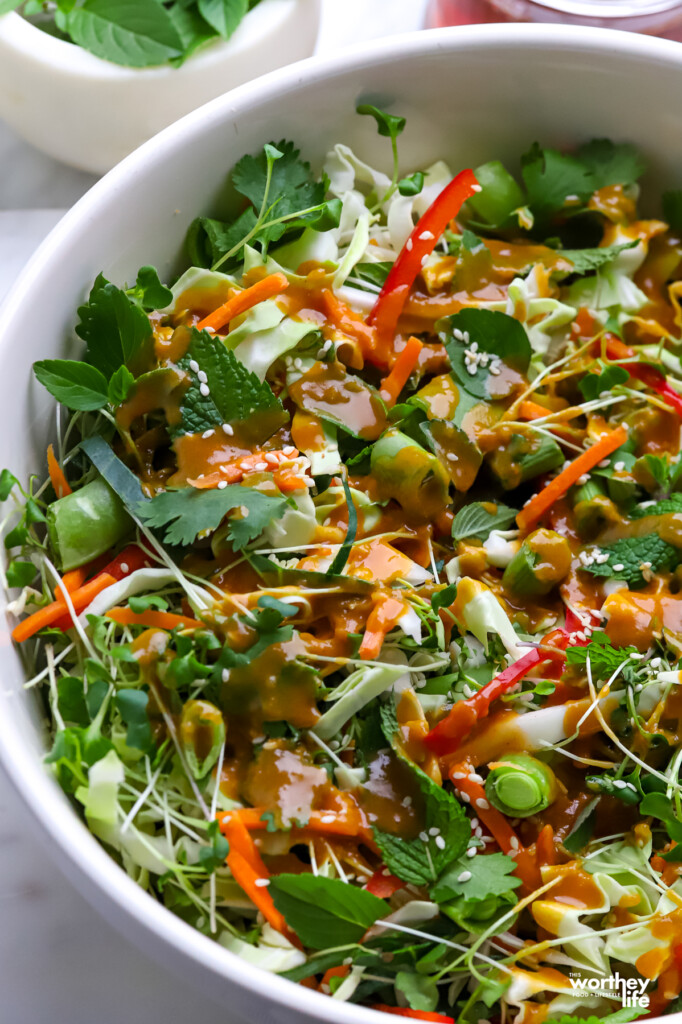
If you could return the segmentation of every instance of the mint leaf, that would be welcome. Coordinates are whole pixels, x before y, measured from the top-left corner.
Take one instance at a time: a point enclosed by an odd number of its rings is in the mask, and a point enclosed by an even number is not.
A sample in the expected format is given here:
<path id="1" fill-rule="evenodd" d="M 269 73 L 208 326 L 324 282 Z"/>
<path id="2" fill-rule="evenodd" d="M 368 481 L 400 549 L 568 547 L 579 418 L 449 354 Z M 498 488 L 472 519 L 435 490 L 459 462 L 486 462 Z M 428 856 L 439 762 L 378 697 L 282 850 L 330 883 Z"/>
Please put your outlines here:
<path id="1" fill-rule="evenodd" d="M 165 7 L 156 0 L 86 0 L 82 5 L 74 8 L 68 15 L 66 25 L 73 42 L 101 58 L 124 66 L 143 67 L 161 64 L 173 58 L 181 56 L 183 48 L 182 41 Z"/>
<path id="2" fill-rule="evenodd" d="M 99 369 L 86 363 L 73 360 L 51 359 L 34 363 L 33 369 L 37 379 L 58 402 L 73 410 L 82 411 L 91 411 L 102 408 L 108 401 L 107 379 Z"/>
<path id="3" fill-rule="evenodd" d="M 491 373 L 490 367 L 495 367 L 495 356 L 519 373 L 525 373 L 529 365 L 532 352 L 529 340 L 524 328 L 518 321 L 504 313 L 485 309 L 467 308 L 438 322 L 439 339 L 444 343 L 454 373 L 464 389 L 472 395 L 479 398 L 502 397 L 503 390 L 491 382 L 501 378 Z M 471 352 L 473 344 L 477 345 L 476 352 L 484 356 L 474 364 L 467 362 L 467 352 Z M 463 341 L 458 335 L 464 335 Z M 470 372 L 469 365 L 474 372 Z"/>
<path id="4" fill-rule="evenodd" d="M 536 142 L 527 153 L 521 158 L 523 178 L 527 189 L 528 205 L 536 219 L 543 220 L 562 209 L 569 197 L 575 197 L 582 202 L 586 201 L 594 190 L 593 179 L 588 167 L 579 159 L 550 148 L 543 149 Z"/>
<path id="5" fill-rule="evenodd" d="M 636 507 L 631 511 L 631 518 L 638 519 L 647 517 L 672 513 L 682 513 L 682 494 L 678 493 L 673 493 L 668 497 L 654 503 Z M 653 468 L 650 464 L 650 468 L 653 476 Z"/>
<path id="6" fill-rule="evenodd" d="M 224 423 L 239 424 L 249 421 L 249 434 L 260 441 L 270 436 L 289 419 L 281 401 L 275 397 L 269 384 L 261 381 L 238 360 L 219 337 L 193 329 L 189 349 L 178 365 L 190 376 L 191 383 L 184 396 L 181 409 L 184 432 L 199 433 Z M 207 379 L 203 392 L 198 373 L 203 371 Z M 192 368 L 193 363 L 198 366 L 198 370 Z"/>
<path id="7" fill-rule="evenodd" d="M 151 266 L 144 266 L 138 272 L 136 286 L 128 291 L 144 310 L 150 311 L 164 309 L 173 301 L 173 294 L 171 290 L 161 283 L 156 269 Z"/>
<path id="8" fill-rule="evenodd" d="M 578 149 L 577 157 L 587 169 L 591 178 L 591 186 L 593 191 L 612 185 L 632 185 L 641 177 L 647 166 L 641 154 L 636 147 L 628 143 L 615 144 L 609 139 L 603 138 L 592 140 Z"/>
<path id="9" fill-rule="evenodd" d="M 580 568 L 592 575 L 623 579 L 627 582 L 629 589 L 633 590 L 643 587 L 652 574 L 675 568 L 680 562 L 680 551 L 665 541 L 655 532 L 644 536 L 621 539 L 610 546 L 602 545 L 599 550 L 609 558 L 603 562 L 596 562 Z"/>
<path id="10" fill-rule="evenodd" d="M 381 706 L 381 722 L 384 735 L 394 751 L 413 771 L 424 799 L 423 830 L 419 837 L 410 840 L 373 827 L 375 841 L 389 870 L 404 881 L 421 886 L 433 884 L 444 869 L 464 852 L 471 834 L 471 828 L 462 806 L 457 801 L 405 756 L 399 742 L 400 734 L 394 704 L 390 702 Z M 438 829 L 437 835 L 430 835 L 430 829 Z"/>
<path id="11" fill-rule="evenodd" d="M 602 392 L 607 392 L 617 385 L 625 383 L 629 378 L 629 373 L 625 368 L 617 365 L 606 366 L 600 373 L 589 372 L 579 381 L 579 388 L 585 400 L 589 401 L 599 398 Z"/>
<path id="12" fill-rule="evenodd" d="M 612 261 L 623 251 L 635 247 L 638 243 L 637 239 L 626 243 L 607 246 L 574 250 L 562 249 L 558 251 L 559 255 L 573 264 L 573 268 L 571 272 L 583 275 L 596 270 Z M 564 272 L 559 276 L 555 270 L 553 277 L 566 276 Z"/>
<path id="13" fill-rule="evenodd" d="M 87 362 L 96 367 L 108 380 L 122 364 L 128 365 L 137 363 L 152 338 L 152 329 L 147 315 L 125 292 L 109 282 L 100 274 L 97 278 L 90 293 L 87 303 L 77 309 L 80 320 L 75 332 L 87 343 Z"/>
<path id="14" fill-rule="evenodd" d="M 223 38 L 227 39 L 232 35 L 243 19 L 249 8 L 247 0 L 198 0 L 198 10 L 207 23 L 213 27 Z"/>
<path id="15" fill-rule="evenodd" d="M 472 502 L 461 509 L 456 513 L 452 525 L 452 538 L 456 541 L 471 537 L 485 541 L 493 530 L 505 530 L 513 523 L 518 511 L 501 503 L 481 502 Z"/>
<path id="16" fill-rule="evenodd" d="M 500 852 L 491 854 L 479 854 L 471 858 L 461 858 L 454 862 L 429 893 L 436 902 L 443 902 L 463 895 L 467 901 L 476 900 L 483 900 L 490 896 L 503 896 L 520 885 L 522 881 L 512 874 L 516 866 L 515 861 L 505 854 Z M 459 879 L 464 875 L 464 880 Z"/>
<path id="17" fill-rule="evenodd" d="M 282 874 L 271 878 L 268 889 L 278 910 L 283 914 L 287 923 L 306 946 L 316 949 L 359 943 L 367 930 L 378 919 L 388 915 L 390 908 L 384 901 L 364 890 L 339 880 L 307 874 Z"/>
<path id="18" fill-rule="evenodd" d="M 269 496 L 255 489 L 232 483 L 223 489 L 199 490 L 190 487 L 175 491 L 164 491 L 152 499 L 137 505 L 136 513 L 147 526 L 154 528 L 165 528 L 164 542 L 172 546 L 186 546 L 192 543 L 200 532 L 216 530 L 228 512 L 241 508 L 242 518 L 232 518 L 229 523 L 229 530 L 235 550 L 240 550 L 245 544 L 259 536 L 267 525 L 282 514 L 288 499 Z"/>
<path id="19" fill-rule="evenodd" d="M 380 136 L 387 137 L 395 140 L 404 130 L 407 120 L 403 117 L 392 115 L 370 104 L 362 104 L 357 106 L 356 112 L 361 115 L 368 115 L 373 117 L 377 124 L 377 129 Z"/>

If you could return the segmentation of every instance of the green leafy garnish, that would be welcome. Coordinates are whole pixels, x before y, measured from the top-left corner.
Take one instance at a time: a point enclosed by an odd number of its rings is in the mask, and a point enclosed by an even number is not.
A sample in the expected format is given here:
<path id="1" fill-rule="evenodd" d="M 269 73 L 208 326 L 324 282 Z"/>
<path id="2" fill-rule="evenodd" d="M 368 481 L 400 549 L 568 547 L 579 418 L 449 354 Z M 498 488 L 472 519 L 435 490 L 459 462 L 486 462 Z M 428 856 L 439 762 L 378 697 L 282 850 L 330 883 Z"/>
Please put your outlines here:
<path id="1" fill-rule="evenodd" d="M 128 292 L 143 309 L 149 311 L 160 310 L 170 305 L 173 300 L 173 294 L 171 290 L 161 283 L 157 270 L 151 266 L 144 266 L 138 272 L 135 286 Z"/>
<path id="2" fill-rule="evenodd" d="M 452 539 L 457 541 L 467 538 L 476 538 L 482 541 L 486 540 L 492 530 L 506 530 L 514 521 L 519 511 L 501 503 L 494 504 L 494 511 L 486 507 L 492 503 L 472 502 L 461 509 L 456 513 L 452 525 Z"/>
<path id="3" fill-rule="evenodd" d="M 147 691 L 143 689 L 127 689 L 119 691 L 115 698 L 115 704 L 127 728 L 126 742 L 128 746 L 146 752 L 153 747 L 152 733 L 148 715 L 148 706 L 149 696 Z"/>
<path id="4" fill-rule="evenodd" d="M 366 891 L 347 884 L 343 881 L 310 874 L 282 874 L 271 878 L 268 889 L 278 910 L 283 914 L 287 923 L 305 944 L 315 950 L 359 942 L 369 927 L 377 920 L 387 915 L 390 909 L 384 901 Z"/>
<path id="5" fill-rule="evenodd" d="M 617 385 L 625 383 L 629 378 L 629 372 L 624 368 L 617 365 L 612 365 L 604 368 L 598 373 L 588 372 L 580 381 L 578 386 L 585 400 L 590 401 L 599 398 L 603 392 L 608 392 Z"/>
<path id="6" fill-rule="evenodd" d="M 238 360 L 232 351 L 226 348 L 222 340 L 206 332 L 192 329 L 190 345 L 186 354 L 180 361 L 180 366 L 190 376 L 190 385 L 183 397 L 181 409 L 183 430 L 189 433 L 200 433 L 223 424 L 237 424 L 249 422 L 249 433 L 260 441 L 274 433 L 288 418 L 280 399 L 276 398 L 269 384 L 261 381 Z M 206 374 L 206 382 L 202 385 L 198 373 Z"/>
<path id="7" fill-rule="evenodd" d="M 430 892 L 433 899 L 440 902 L 462 896 L 468 900 L 483 900 L 490 896 L 498 896 L 506 894 L 520 885 L 522 881 L 512 874 L 516 866 L 515 861 L 505 854 L 497 852 L 489 855 L 460 858 L 448 868 Z"/>
<path id="8" fill-rule="evenodd" d="M 199 851 L 199 863 L 208 873 L 212 873 L 218 868 L 223 866 L 229 851 L 229 844 L 220 831 L 219 824 L 217 820 L 209 822 L 206 829 L 210 845 L 202 846 Z"/>
<path id="9" fill-rule="evenodd" d="M 101 58 L 119 64 L 132 67 L 143 67 L 160 64 L 181 56 L 183 49 L 182 41 L 166 8 L 156 0 L 85 0 L 84 4 L 73 7 L 66 19 L 67 28 L 73 42 Z"/>
<path id="10" fill-rule="evenodd" d="M 347 479 L 347 474 L 344 474 L 341 479 L 345 494 L 348 512 L 348 524 L 347 531 L 342 544 L 339 550 L 336 554 L 328 570 L 328 575 L 341 575 L 348 559 L 356 536 L 358 523 L 357 513 L 350 488 Z"/>
<path id="11" fill-rule="evenodd" d="M 637 589 L 643 587 L 654 574 L 675 568 L 680 560 L 680 551 L 664 540 L 656 533 L 652 532 L 644 536 L 621 539 L 610 545 L 603 545 L 599 550 L 608 556 L 607 561 L 595 562 L 580 567 L 595 576 L 623 579 L 627 582 L 629 589 Z"/>
<path id="12" fill-rule="evenodd" d="M 632 653 L 638 653 L 634 646 L 618 647 L 613 644 L 607 634 L 601 631 L 593 632 L 590 642 L 584 646 L 570 645 L 566 651 L 567 665 L 585 665 L 589 656 L 592 675 L 596 680 L 606 680 L 620 667 L 627 662 Z"/>
<path id="13" fill-rule="evenodd" d="M 409 197 L 417 195 L 422 191 L 425 178 L 423 172 L 418 171 L 398 181 L 397 189 L 400 195 Z"/>
<path id="14" fill-rule="evenodd" d="M 150 322 L 144 311 L 123 290 L 108 282 L 101 273 L 95 281 L 87 302 L 78 309 L 80 321 L 75 331 L 87 344 L 86 360 L 95 367 L 109 380 L 120 366 L 125 365 L 133 368 L 151 340 L 152 330 Z"/>
<path id="15" fill-rule="evenodd" d="M 573 266 L 571 273 L 583 275 L 596 270 L 613 261 L 623 251 L 635 247 L 639 244 L 637 239 L 629 242 L 607 246 L 573 250 L 567 249 L 558 250 L 561 257 L 571 262 Z M 565 272 L 559 275 L 555 271 L 553 276 L 565 276 Z"/>
<path id="16" fill-rule="evenodd" d="M 374 118 L 377 124 L 377 128 L 379 135 L 393 139 L 397 138 L 405 128 L 406 122 L 405 118 L 390 114 L 370 104 L 359 104 L 356 109 L 357 113 L 361 115 L 368 115 Z"/>
<path id="17" fill-rule="evenodd" d="M 568 197 L 573 197 L 580 202 L 585 202 L 594 190 L 591 173 L 586 165 L 577 157 L 561 153 L 553 148 L 541 148 L 536 142 L 522 158 L 522 176 L 526 186 L 528 205 L 538 220 L 546 219 L 564 207 Z"/>
<path id="18" fill-rule="evenodd" d="M 484 399 L 501 396 L 507 391 L 492 382 L 501 380 L 499 365 L 500 361 L 520 373 L 525 373 L 529 365 L 532 352 L 530 343 L 524 327 L 515 319 L 505 313 L 476 308 L 467 308 L 438 322 L 439 337 L 445 345 L 453 372 L 464 389 L 472 395 Z M 470 359 L 466 354 L 474 352 L 474 358 Z"/>
<path id="19" fill-rule="evenodd" d="M 271 521 L 281 515 L 287 503 L 287 499 L 269 496 L 258 490 L 237 484 L 232 484 L 223 489 L 199 490 L 190 487 L 179 490 L 163 492 L 137 506 L 136 513 L 147 526 L 154 528 L 165 528 L 164 541 L 171 546 L 191 544 L 199 534 L 216 530 L 229 511 L 240 510 L 240 516 L 231 518 L 229 522 L 229 532 L 235 550 L 239 550 L 259 536 Z"/>
<path id="20" fill-rule="evenodd" d="M 73 360 L 52 359 L 36 362 L 33 367 L 36 378 L 56 400 L 74 411 L 92 411 L 103 407 L 108 402 L 108 387 L 107 380 L 103 373 L 93 365 Z"/>

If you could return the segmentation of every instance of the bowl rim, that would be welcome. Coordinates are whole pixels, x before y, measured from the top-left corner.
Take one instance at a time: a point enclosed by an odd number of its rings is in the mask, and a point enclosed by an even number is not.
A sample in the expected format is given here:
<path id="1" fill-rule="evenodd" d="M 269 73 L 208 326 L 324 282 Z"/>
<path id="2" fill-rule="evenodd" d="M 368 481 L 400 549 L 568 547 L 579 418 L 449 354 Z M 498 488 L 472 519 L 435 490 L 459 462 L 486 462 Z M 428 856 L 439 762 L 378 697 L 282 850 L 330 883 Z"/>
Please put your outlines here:
<path id="1" fill-rule="evenodd" d="M 251 52 L 257 53 L 263 43 L 280 33 L 283 21 L 292 15 L 298 5 L 306 4 L 311 12 L 310 16 L 319 19 L 322 0 L 277 0 L 279 12 L 273 10 L 268 0 L 248 11 L 230 39 L 216 39 L 189 56 L 181 66 L 177 68 L 167 63 L 146 67 L 131 67 L 117 64 L 99 57 L 68 40 L 61 39 L 39 28 L 15 10 L 0 17 L 0 45 L 10 49 L 30 63 L 52 68 L 56 72 L 67 73 L 69 77 L 104 81 L 108 84 L 136 79 L 144 81 L 170 75 L 183 77 L 193 72 L 210 70 L 216 65 Z"/>
<path id="2" fill-rule="evenodd" d="M 60 252 L 81 229 L 93 223 L 114 197 L 121 194 L 136 177 L 160 171 L 173 150 L 230 116 L 260 106 L 275 89 L 282 94 L 303 84 L 310 86 L 362 66 L 394 63 L 444 50 L 518 48 L 550 49 L 557 52 L 577 50 L 597 55 L 616 50 L 632 60 L 679 68 L 682 76 L 682 47 L 673 41 L 606 29 L 527 24 L 501 25 L 492 24 L 438 29 L 402 34 L 363 44 L 332 56 L 312 57 L 272 72 L 231 91 L 188 114 L 134 151 L 100 180 L 67 212 L 28 262 L 0 309 L 0 357 L 11 348 L 22 321 L 21 312 L 40 282 L 60 261 Z M 269 973 L 231 953 L 171 913 L 136 884 L 103 848 L 72 811 L 64 815 L 64 795 L 30 748 L 12 726 L 11 714 L 0 714 L 0 764 L 45 835 L 64 871 L 93 903 L 108 904 L 107 920 L 124 931 L 135 921 L 134 942 L 142 949 L 145 936 L 153 937 L 155 948 L 145 950 L 166 965 L 176 964 L 187 971 L 189 961 L 207 978 L 220 978 L 263 998 L 313 1019 L 342 1024 L 378 1023 L 382 1019 L 376 1010 L 339 1001 Z M 682 1024 L 682 1013 L 665 1018 L 668 1024 Z M 0 705 L 14 695 L 0 689 Z"/>

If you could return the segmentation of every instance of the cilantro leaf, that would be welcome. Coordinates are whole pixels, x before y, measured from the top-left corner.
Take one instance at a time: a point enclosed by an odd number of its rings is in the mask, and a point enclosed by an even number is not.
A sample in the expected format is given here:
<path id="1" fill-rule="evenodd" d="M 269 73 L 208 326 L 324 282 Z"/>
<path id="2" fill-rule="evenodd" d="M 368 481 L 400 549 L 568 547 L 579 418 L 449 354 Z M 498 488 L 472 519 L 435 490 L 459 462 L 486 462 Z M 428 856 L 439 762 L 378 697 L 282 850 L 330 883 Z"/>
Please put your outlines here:
<path id="1" fill-rule="evenodd" d="M 102 408 L 108 401 L 107 379 L 101 371 L 94 366 L 76 360 L 49 359 L 34 363 L 33 369 L 37 379 L 57 401 L 73 410 L 90 411 Z"/>
<path id="2" fill-rule="evenodd" d="M 359 943 L 367 929 L 378 919 L 386 916 L 391 908 L 385 902 L 365 890 L 357 888 L 343 881 L 307 874 L 282 874 L 271 878 L 268 889 L 278 910 L 283 914 L 288 925 L 299 937 L 305 945 L 314 949 L 327 949 L 331 946 Z"/>
<path id="3" fill-rule="evenodd" d="M 523 178 L 527 189 L 528 205 L 538 220 L 546 219 L 563 208 L 568 197 L 575 197 L 582 202 L 586 201 L 594 190 L 591 173 L 586 165 L 579 159 L 550 148 L 543 149 L 536 142 L 527 153 L 521 158 Z"/>
<path id="4" fill-rule="evenodd" d="M 270 522 L 281 515 L 287 503 L 287 499 L 269 496 L 255 489 L 237 484 L 232 484 L 223 489 L 199 490 L 190 487 L 179 490 L 162 492 L 150 500 L 137 504 L 136 513 L 147 526 L 155 528 L 165 528 L 164 541 L 171 546 L 191 544 L 200 532 L 216 530 L 228 512 L 240 508 L 242 517 L 229 519 L 229 530 L 235 550 L 240 550 L 245 544 L 259 536 Z"/>
<path id="5" fill-rule="evenodd" d="M 617 541 L 611 545 L 602 545 L 600 551 L 608 556 L 607 561 L 593 563 L 580 568 L 596 576 L 602 576 L 626 580 L 630 590 L 644 586 L 648 575 L 675 568 L 680 562 L 680 551 L 664 540 L 656 533 L 652 532 L 644 536 L 625 538 Z"/>
<path id="6" fill-rule="evenodd" d="M 465 896 L 467 900 L 483 900 L 490 896 L 503 896 L 521 884 L 521 880 L 512 874 L 516 866 L 515 861 L 504 853 L 480 855 L 470 858 L 459 858 L 429 891 L 434 900 L 441 902 L 461 896 Z M 464 880 L 460 879 L 464 873 Z"/>
<path id="7" fill-rule="evenodd" d="M 143 309 L 149 311 L 164 309 L 173 301 L 173 294 L 171 290 L 161 283 L 156 269 L 151 266 L 143 266 L 138 272 L 136 285 L 128 292 Z"/>
<path id="8" fill-rule="evenodd" d="M 248 10 L 248 0 L 198 0 L 198 9 L 203 18 L 225 39 L 229 39 L 243 19 Z"/>
<path id="9" fill-rule="evenodd" d="M 252 207 L 248 207 L 231 223 L 224 223 L 213 218 L 201 217 L 195 219 L 188 229 L 186 244 L 189 259 L 192 265 L 200 267 L 211 267 L 219 262 L 226 254 L 234 249 L 256 227 L 257 215 Z M 228 268 L 239 263 L 243 256 L 243 248 L 237 250 L 227 264 Z"/>
<path id="10" fill-rule="evenodd" d="M 637 239 L 629 242 L 607 246 L 573 250 L 567 249 L 558 250 L 559 255 L 563 258 L 569 260 L 573 265 L 571 273 L 583 275 L 596 270 L 614 260 L 623 251 L 635 247 L 638 243 Z M 557 275 L 557 272 L 553 272 L 553 276 L 566 276 L 565 274 Z"/>
<path id="11" fill-rule="evenodd" d="M 633 646 L 623 647 L 616 647 L 605 632 L 597 631 L 592 634 L 591 642 L 584 646 L 571 645 L 567 647 L 566 654 L 567 665 L 584 665 L 589 657 L 593 676 L 599 680 L 604 680 L 610 677 L 629 657 L 630 653 L 637 653 L 637 649 Z"/>
<path id="12" fill-rule="evenodd" d="M 218 868 L 223 866 L 229 851 L 229 844 L 220 831 L 218 821 L 215 820 L 208 823 L 207 828 L 207 832 L 210 845 L 201 847 L 199 851 L 199 863 L 208 873 L 212 873 Z"/>
<path id="13" fill-rule="evenodd" d="M 481 502 L 472 502 L 461 509 L 456 513 L 452 525 L 452 538 L 456 541 L 466 538 L 476 538 L 483 541 L 487 539 L 492 530 L 506 530 L 513 522 L 519 511 L 501 503 Z"/>
<path id="14" fill-rule="evenodd" d="M 471 834 L 471 828 L 462 806 L 440 786 L 405 756 L 399 743 L 399 729 L 394 705 L 390 702 L 381 706 L 381 719 L 382 731 L 396 754 L 413 770 L 424 800 L 424 831 L 416 839 L 406 839 L 373 827 L 375 841 L 389 870 L 404 881 L 421 886 L 431 885 L 449 864 L 464 852 Z M 436 836 L 430 834 L 430 829 L 439 829 Z"/>
<path id="15" fill-rule="evenodd" d="M 270 436 L 289 419 L 280 399 L 276 398 L 269 384 L 262 381 L 243 365 L 220 338 L 192 328 L 189 349 L 178 365 L 190 376 L 190 385 L 183 398 L 181 409 L 183 429 L 189 433 L 199 433 L 224 423 L 237 424 L 249 422 L 250 434 L 256 433 L 255 439 L 261 441 Z M 203 371 L 208 381 L 202 387 L 197 374 Z M 198 364 L 198 371 L 192 370 L 192 364 Z"/>
<path id="16" fill-rule="evenodd" d="M 525 373 L 528 368 L 532 352 L 530 343 L 524 327 L 518 321 L 504 313 L 485 309 L 468 308 L 442 320 L 437 324 L 440 340 L 444 343 L 453 372 L 464 389 L 472 395 L 484 399 L 503 396 L 506 392 L 502 384 L 503 378 L 491 373 L 490 367 L 495 365 L 495 360 L 488 357 L 495 356 L 520 373 Z M 468 365 L 466 352 L 471 351 L 474 343 L 485 358 Z"/>
<path id="17" fill-rule="evenodd" d="M 77 310 L 80 320 L 75 332 L 86 342 L 87 348 L 86 358 L 88 363 L 97 368 L 108 380 L 121 365 L 135 366 L 143 355 L 152 339 L 152 328 L 147 315 L 125 292 L 109 282 L 100 274 L 95 281 L 87 302 Z"/>
<path id="18" fill-rule="evenodd" d="M 629 378 L 629 373 L 625 368 L 617 365 L 606 366 L 600 373 L 589 372 L 579 381 L 579 388 L 584 398 L 588 401 L 596 399 L 605 391 L 609 391 L 617 385 L 625 383 Z"/>
<path id="19" fill-rule="evenodd" d="M 101 58 L 121 65 L 133 67 L 145 67 L 161 64 L 182 54 L 182 42 L 165 7 L 156 0 L 86 0 L 83 4 L 73 8 L 67 16 L 66 25 L 73 42 Z"/>
<path id="20" fill-rule="evenodd" d="M 634 145 L 627 143 L 614 144 L 609 138 L 592 140 L 578 149 L 577 156 L 590 173 L 592 191 L 616 184 L 627 186 L 634 184 L 642 175 L 647 167 L 640 152 Z"/>

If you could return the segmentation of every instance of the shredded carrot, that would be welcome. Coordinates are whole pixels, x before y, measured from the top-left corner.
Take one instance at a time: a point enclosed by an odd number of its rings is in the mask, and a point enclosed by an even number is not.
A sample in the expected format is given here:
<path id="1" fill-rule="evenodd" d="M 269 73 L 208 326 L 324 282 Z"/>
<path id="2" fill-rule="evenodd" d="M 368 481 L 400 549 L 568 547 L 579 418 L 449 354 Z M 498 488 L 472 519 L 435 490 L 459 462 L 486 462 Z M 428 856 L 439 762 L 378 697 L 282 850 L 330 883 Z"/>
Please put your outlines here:
<path id="1" fill-rule="evenodd" d="M 74 593 L 78 590 L 85 584 L 88 573 L 87 566 L 83 566 L 65 573 L 62 578 L 61 582 L 56 588 L 57 597 L 65 600 L 62 592 L 66 591 L 70 595 Z"/>
<path id="2" fill-rule="evenodd" d="M 308 821 L 302 827 L 302 831 L 318 832 L 323 834 L 370 839 L 372 834 L 370 828 L 364 824 L 361 814 L 357 808 L 348 807 L 343 811 L 323 810 L 311 812 Z M 245 808 L 229 812 L 229 817 L 233 822 L 238 820 L 246 831 L 261 831 L 266 829 L 268 823 L 264 819 L 265 807 Z"/>
<path id="3" fill-rule="evenodd" d="M 21 643 L 28 639 L 41 630 L 51 626 L 63 629 L 69 629 L 73 623 L 70 614 L 66 608 L 64 598 L 60 598 L 29 616 L 17 625 L 13 631 L 12 636 L 17 643 Z M 70 594 L 71 600 L 76 614 L 80 614 L 102 590 L 116 582 L 113 576 L 103 573 Z"/>
<path id="4" fill-rule="evenodd" d="M 380 593 L 375 600 L 374 608 L 369 614 L 363 639 L 359 649 L 359 657 L 363 660 L 373 660 L 377 658 L 386 637 L 406 610 L 405 602 L 390 595 Z"/>
<path id="5" fill-rule="evenodd" d="M 121 625 L 129 626 L 140 625 L 149 628 L 156 628 L 171 631 L 176 628 L 189 629 L 203 628 L 203 622 L 192 618 L 154 609 L 148 609 L 140 613 L 134 613 L 130 607 L 119 606 L 111 609 L 106 613 L 106 617 Z"/>
<path id="6" fill-rule="evenodd" d="M 54 491 L 59 499 L 72 493 L 72 489 L 67 480 L 63 470 L 56 458 L 52 443 L 47 447 L 47 462 L 49 475 Z"/>
<path id="7" fill-rule="evenodd" d="M 417 365 L 423 345 L 421 341 L 414 336 L 410 336 L 405 346 L 400 352 L 390 372 L 381 383 L 380 394 L 385 403 L 390 406 L 394 405 L 413 371 Z"/>
<path id="8" fill-rule="evenodd" d="M 376 362 L 377 338 L 375 328 L 365 322 L 363 318 L 344 303 L 329 289 L 322 292 L 322 300 L 325 314 L 335 327 L 358 342 L 363 358 L 370 362 Z"/>
<path id="9" fill-rule="evenodd" d="M 548 511 L 555 501 L 565 494 L 569 489 L 583 474 L 588 472 L 625 442 L 628 436 L 627 427 L 621 426 L 611 432 L 604 435 L 592 446 L 582 453 L 539 492 L 531 498 L 527 505 L 517 515 L 516 520 L 520 529 L 529 530 Z"/>
<path id="10" fill-rule="evenodd" d="M 209 329 L 217 331 L 235 318 L 261 302 L 285 291 L 288 287 L 289 282 L 283 273 L 275 273 L 264 278 L 255 284 L 233 296 L 197 324 L 198 330 Z"/>
<path id="11" fill-rule="evenodd" d="M 518 412 L 520 419 L 530 421 L 547 416 L 551 414 L 551 410 L 535 402 L 529 400 L 525 400 L 520 403 Z"/>
<path id="12" fill-rule="evenodd" d="M 231 849 L 227 857 L 227 864 L 230 869 L 235 880 L 273 928 L 283 934 L 291 936 L 284 917 L 277 909 L 271 896 L 267 890 L 267 886 L 257 884 L 270 879 L 268 874 L 261 874 L 236 850 Z"/>

